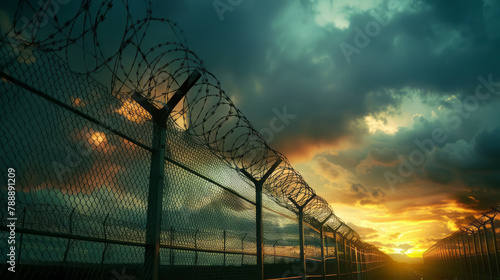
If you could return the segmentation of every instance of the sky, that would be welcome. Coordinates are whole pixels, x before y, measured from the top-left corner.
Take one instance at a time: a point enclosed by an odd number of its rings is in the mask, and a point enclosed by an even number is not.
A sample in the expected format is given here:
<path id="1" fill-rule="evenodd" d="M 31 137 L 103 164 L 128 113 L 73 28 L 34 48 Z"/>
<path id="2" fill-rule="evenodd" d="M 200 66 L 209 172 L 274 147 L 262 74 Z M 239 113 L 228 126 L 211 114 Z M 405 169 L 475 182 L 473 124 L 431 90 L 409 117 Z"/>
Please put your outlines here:
<path id="1" fill-rule="evenodd" d="M 313 188 L 331 204 L 336 214 L 361 234 L 364 240 L 378 246 L 397 260 L 418 261 L 422 253 L 434 243 L 471 221 L 474 217 L 498 203 L 500 179 L 500 147 L 499 102 L 500 86 L 500 2 L 492 0 L 474 1 L 415 0 L 397 1 L 298 0 L 282 1 L 217 0 L 213 1 L 186 0 L 178 1 L 153 2 L 153 13 L 176 21 L 183 30 L 190 48 L 203 60 L 207 68 L 219 78 L 225 91 L 270 144 L 285 155 Z"/>
<path id="2" fill-rule="evenodd" d="M 178 23 L 191 50 L 201 58 L 209 71 L 216 75 L 226 93 L 271 146 L 285 155 L 315 191 L 329 202 L 337 215 L 360 234 L 365 241 L 378 246 L 396 260 L 413 262 L 421 260 L 422 253 L 440 239 L 452 233 L 498 203 L 500 180 L 499 146 L 500 140 L 500 69 L 500 2 L 493 0 L 472 1 L 416 0 L 389 1 L 307 0 L 270 1 L 256 0 L 184 0 L 180 1 L 152 1 L 153 16 L 167 18 Z M 111 141 L 97 132 L 91 135 L 97 147 Z M 2 10 L 0 26 L 5 29 L 8 24 L 8 13 Z M 132 13 L 141 10 L 138 3 L 133 2 Z M 108 28 L 109 41 L 114 41 L 113 30 Z M 155 34 L 165 35 L 158 28 Z M 111 16 L 120 17 L 119 10 Z"/>

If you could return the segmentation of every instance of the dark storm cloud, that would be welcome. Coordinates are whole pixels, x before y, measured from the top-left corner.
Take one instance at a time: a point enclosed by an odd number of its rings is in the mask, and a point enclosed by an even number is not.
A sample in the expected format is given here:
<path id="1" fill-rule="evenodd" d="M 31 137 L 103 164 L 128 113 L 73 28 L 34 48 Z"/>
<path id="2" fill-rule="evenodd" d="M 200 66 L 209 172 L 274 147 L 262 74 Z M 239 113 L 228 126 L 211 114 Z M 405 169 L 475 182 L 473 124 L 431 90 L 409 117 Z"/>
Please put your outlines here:
<path id="1" fill-rule="evenodd" d="M 246 1 L 223 14 L 225 21 L 221 22 L 210 2 L 184 1 L 169 5 L 169 9 L 162 9 L 164 4 L 158 4 L 158 11 L 179 22 L 185 31 L 192 49 L 204 59 L 208 68 L 220 78 L 229 95 L 239 95 L 234 99 L 241 99 L 239 106 L 257 128 L 266 127 L 273 116 L 272 108 L 287 106 L 289 112 L 299 115 L 293 124 L 293 129 L 289 127 L 276 135 L 277 141 L 271 145 L 284 150 L 285 154 L 299 153 L 310 145 L 334 145 L 342 138 L 356 139 L 363 131 L 352 127 L 352 120 L 384 110 L 389 106 L 398 107 L 407 87 L 421 89 L 447 95 L 454 93 L 470 94 L 477 83 L 476 76 L 492 73 L 496 78 L 500 59 L 496 52 L 500 41 L 491 26 L 496 24 L 495 18 L 485 12 L 487 5 L 496 7 L 495 2 L 463 1 L 450 3 L 445 1 L 425 1 L 415 2 L 393 14 L 389 24 L 381 29 L 380 34 L 371 39 L 370 44 L 359 53 L 352 56 L 352 62 L 348 64 L 339 46 L 342 42 L 353 44 L 357 28 L 364 29 L 374 18 L 369 11 L 354 11 L 349 18 L 350 26 L 342 31 L 332 25 L 321 27 L 314 21 L 316 1 L 281 2 Z M 378 10 L 383 14 L 389 7 L 381 6 Z"/>

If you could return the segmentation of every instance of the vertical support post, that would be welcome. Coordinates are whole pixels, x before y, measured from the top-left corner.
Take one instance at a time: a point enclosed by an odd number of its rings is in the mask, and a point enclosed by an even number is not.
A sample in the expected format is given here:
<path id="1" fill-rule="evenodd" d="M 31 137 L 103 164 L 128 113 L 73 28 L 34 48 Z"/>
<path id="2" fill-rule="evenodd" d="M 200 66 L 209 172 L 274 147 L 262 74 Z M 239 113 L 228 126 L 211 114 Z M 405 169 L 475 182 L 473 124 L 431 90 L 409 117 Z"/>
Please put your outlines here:
<path id="1" fill-rule="evenodd" d="M 361 271 L 359 255 L 360 252 L 357 246 L 357 244 L 354 248 L 356 259 L 355 257 L 356 267 L 356 273 L 357 277 L 355 277 L 359 280 L 361 280 Z"/>
<path id="2" fill-rule="evenodd" d="M 482 269 L 482 275 L 485 276 L 486 274 L 486 266 L 484 258 L 483 245 L 482 247 L 481 232 L 480 227 L 476 227 L 477 229 L 478 243 L 480 250 L 481 257 Z"/>
<path id="3" fill-rule="evenodd" d="M 256 236 L 257 258 L 257 280 L 264 280 L 264 271 L 263 236 L 263 217 L 262 206 L 263 208 L 262 200 L 262 196 L 263 186 L 268 177 L 272 174 L 282 161 L 282 159 L 278 159 L 273 165 L 260 180 L 255 179 L 253 176 L 243 169 L 240 170 L 243 174 L 253 182 L 256 190 Z"/>
<path id="4" fill-rule="evenodd" d="M 335 251 L 337 266 L 337 279 L 340 280 L 341 278 L 340 273 L 341 275 L 340 264 L 340 263 L 338 251 L 337 231 L 340 227 L 342 225 L 341 223 L 334 231 L 334 237 L 335 247 Z"/>
<path id="5" fill-rule="evenodd" d="M 241 265 L 243 265 L 244 259 L 244 253 L 243 255 L 244 249 L 244 239 L 246 238 L 247 234 L 245 234 L 241 240 L 241 252 L 242 250 L 241 259 Z"/>
<path id="6" fill-rule="evenodd" d="M 175 232 L 173 226 L 171 226 L 170 231 L 170 237 L 169 244 L 172 248 L 175 244 Z M 173 249 L 170 249 L 169 259 L 169 263 L 172 265 L 176 264 L 175 263 L 175 257 Z"/>
<path id="7" fill-rule="evenodd" d="M 21 256 L 23 241 L 23 234 L 21 231 L 20 237 L 19 254 L 18 253 L 17 264 L 20 265 L 21 263 Z M 25 206 L 23 209 L 23 216 L 22 214 L 23 219 L 21 225 L 24 230 L 25 226 L 26 212 L 27 208 Z M 70 239 L 68 239 L 68 246 L 69 248 L 69 243 Z"/>
<path id="8" fill-rule="evenodd" d="M 487 231 L 486 224 L 485 222 L 482 226 L 484 231 L 483 233 L 484 233 L 486 252 L 486 257 L 488 261 L 489 277 L 491 277 L 492 279 L 493 275 L 491 261 L 490 254 L 490 250 L 488 242 Z"/>
<path id="9" fill-rule="evenodd" d="M 346 276 L 349 275 L 348 263 L 347 254 L 347 248 L 346 239 L 347 238 L 343 237 L 344 253 L 344 258 L 345 274 Z"/>
<path id="10" fill-rule="evenodd" d="M 470 231 L 472 232 L 472 239 L 474 247 L 475 257 L 477 265 L 477 272 L 478 276 L 481 276 L 478 278 L 482 278 L 482 270 L 481 268 L 478 254 L 479 252 L 477 247 L 476 244 L 475 232 L 474 231 Z"/>
<path id="11" fill-rule="evenodd" d="M 165 149 L 167 121 L 169 116 L 175 107 L 193 86 L 202 75 L 196 70 L 191 73 L 187 79 L 167 102 L 166 106 L 160 109 L 136 91 L 131 98 L 135 101 L 151 115 L 153 120 L 153 132 L 151 162 L 148 195 L 148 201 L 146 223 L 146 241 L 144 262 L 145 268 L 145 279 L 152 280 L 158 280 L 160 260 L 160 247 L 161 217 L 163 197 L 164 168 L 165 160 Z"/>
<path id="12" fill-rule="evenodd" d="M 259 181 L 255 183 L 256 195 L 256 242 L 257 264 L 257 280 L 264 280 L 264 252 L 263 229 L 263 196 L 263 187 L 264 181 Z"/>
<path id="13" fill-rule="evenodd" d="M 274 260 L 274 264 L 276 264 L 276 245 L 279 241 L 278 239 L 273 245 Z"/>
<path id="14" fill-rule="evenodd" d="M 475 244 L 475 238 L 474 233 L 472 230 L 468 230 L 468 233 L 469 231 L 471 236 L 472 242 L 472 249 L 470 246 L 470 241 L 468 237 L 469 243 L 469 247 L 472 257 L 472 251 L 474 251 L 474 255 L 475 263 L 476 264 L 474 274 L 475 272 L 478 276 L 480 275 L 479 266 L 479 262 L 477 254 L 477 252 Z"/>
<path id="15" fill-rule="evenodd" d="M 75 208 L 74 207 L 70 215 L 69 222 L 69 234 L 72 235 L 73 231 L 73 217 L 75 210 Z M 71 238 L 68 238 L 68 241 L 64 255 L 63 260 L 64 264 L 67 260 L 67 258 L 69 251 L 71 240 Z"/>
<path id="16" fill-rule="evenodd" d="M 306 280 L 307 276 L 306 266 L 305 247 L 304 227 L 303 222 L 303 211 L 304 209 L 310 201 L 316 197 L 316 194 L 313 194 L 310 198 L 309 197 L 303 205 L 299 205 L 295 200 L 289 197 L 288 199 L 295 205 L 298 210 L 299 228 L 299 238 L 300 256 L 301 266 L 303 275 L 302 276 L 302 280 Z"/>
<path id="17" fill-rule="evenodd" d="M 198 264 L 198 261 L 199 257 L 197 247 L 197 236 L 199 232 L 199 229 L 197 229 L 194 236 L 194 240 L 195 254 L 195 266 L 199 265 Z"/>
<path id="18" fill-rule="evenodd" d="M 223 230 L 223 242 L 224 258 L 224 266 L 226 266 L 226 230 Z"/>
<path id="19" fill-rule="evenodd" d="M 107 232 L 106 223 L 108 219 L 109 215 L 109 212 L 106 216 L 104 222 L 103 220 L 103 224 L 104 238 L 106 243 L 105 244 L 104 249 L 102 255 L 101 262 L 101 266 L 103 266 L 106 252 L 109 245 L 107 242 Z"/>
<path id="20" fill-rule="evenodd" d="M 456 243 L 454 241 L 455 236 L 453 235 L 449 238 L 448 243 L 449 241 L 449 247 L 451 251 L 451 256 L 453 267 L 453 277 L 457 276 L 457 274 L 461 269 L 460 262 L 459 264 L 460 258 L 460 256 L 458 252 L 457 251 Z"/>
<path id="21" fill-rule="evenodd" d="M 324 225 L 333 215 L 333 213 L 330 213 L 328 217 L 322 222 L 321 221 L 320 229 L 321 247 L 321 253 L 322 265 L 323 275 L 323 279 L 326 280 L 326 264 L 325 249 L 324 238 L 325 240 L 324 231 Z"/>
<path id="22" fill-rule="evenodd" d="M 463 231 L 462 230 L 461 237 L 464 253 L 465 259 L 468 259 L 469 266 L 468 267 L 468 275 L 474 279 L 473 272 L 472 259 L 470 253 L 470 246 L 469 249 L 469 256 L 467 256 L 467 250 L 464 236 L 467 236 L 467 233 Z M 469 245 L 469 242 L 467 242 L 467 245 Z"/>
<path id="23" fill-rule="evenodd" d="M 492 232 L 493 240 L 493 247 L 494 251 L 495 261 L 497 268 L 497 276 L 500 280 L 500 265 L 499 261 L 497 243 L 497 239 L 495 230 L 494 219 L 496 217 L 491 217 L 490 220 Z"/>

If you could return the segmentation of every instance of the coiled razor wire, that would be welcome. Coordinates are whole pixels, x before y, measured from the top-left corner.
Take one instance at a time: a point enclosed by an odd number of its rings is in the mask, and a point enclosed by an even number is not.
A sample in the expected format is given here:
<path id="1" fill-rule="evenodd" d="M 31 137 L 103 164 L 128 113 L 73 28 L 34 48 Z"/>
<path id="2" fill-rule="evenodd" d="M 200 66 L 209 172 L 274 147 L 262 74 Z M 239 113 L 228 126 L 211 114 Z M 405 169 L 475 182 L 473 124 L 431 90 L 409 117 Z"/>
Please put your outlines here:
<path id="1" fill-rule="evenodd" d="M 278 159 L 282 162 L 264 183 L 264 191 L 282 206 L 293 211 L 297 210 L 290 199 L 301 205 L 314 197 L 304 208 L 304 219 L 312 225 L 318 226 L 323 222 L 327 232 L 335 231 L 357 245 L 376 250 L 373 246 L 362 242 L 358 234 L 333 214 L 333 210 L 326 200 L 318 196 L 283 154 L 271 148 L 225 93 L 217 77 L 208 71 L 199 57 L 189 49 L 182 30 L 173 22 L 167 19 L 152 17 L 151 1 L 144 1 L 145 15 L 141 20 L 134 20 L 130 1 L 86 0 L 77 5 L 70 3 L 64 8 L 73 12 L 58 13 L 61 1 L 56 8 L 55 1 L 48 1 L 40 6 L 34 0 L 20 0 L 10 30 L 1 34 L 0 44 L 8 44 L 14 48 L 12 59 L 23 59 L 29 62 L 32 50 L 51 53 L 61 58 L 69 69 L 80 75 L 99 81 L 110 88 L 114 99 L 124 105 L 132 103 L 131 95 L 137 91 L 159 107 L 164 106 L 192 71 L 197 69 L 203 77 L 186 96 L 181 104 L 174 109 L 171 116 L 174 123 L 205 145 L 219 158 L 237 170 L 244 169 L 257 179 L 262 177 Z M 151 121 L 150 115 L 138 106 L 122 106 L 136 121 Z M 116 9 L 113 14 L 122 14 L 121 22 L 110 23 L 111 11 Z M 26 15 L 34 15 L 26 22 Z"/>

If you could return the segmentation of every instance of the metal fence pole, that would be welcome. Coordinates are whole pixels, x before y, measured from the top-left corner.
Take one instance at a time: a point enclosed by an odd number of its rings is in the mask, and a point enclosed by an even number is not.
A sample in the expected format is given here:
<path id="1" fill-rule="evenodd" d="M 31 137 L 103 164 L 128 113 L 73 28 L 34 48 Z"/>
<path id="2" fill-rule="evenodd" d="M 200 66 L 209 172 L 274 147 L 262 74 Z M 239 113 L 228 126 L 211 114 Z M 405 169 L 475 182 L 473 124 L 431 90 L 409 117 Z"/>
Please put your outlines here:
<path id="1" fill-rule="evenodd" d="M 274 264 L 276 264 L 276 244 L 281 240 L 277 240 L 273 245 L 274 260 Z"/>
<path id="2" fill-rule="evenodd" d="M 457 239 L 458 244 L 459 242 L 458 248 L 461 248 L 460 252 L 461 256 L 463 251 L 462 265 L 465 267 L 464 272 L 465 270 L 465 275 L 467 275 L 471 276 L 470 272 L 469 274 L 470 266 L 470 258 L 468 262 L 467 259 L 467 250 L 465 249 L 464 234 L 461 230 L 459 234 L 460 238 L 461 239 Z"/>
<path id="3" fill-rule="evenodd" d="M 489 276 L 492 277 L 493 277 L 492 267 L 491 263 L 490 252 L 490 248 L 489 248 L 487 232 L 486 224 L 485 222 L 482 226 L 484 231 L 484 235 L 486 248 L 486 255 L 488 262 Z"/>
<path id="4" fill-rule="evenodd" d="M 21 256 L 23 240 L 23 235 L 22 231 L 20 235 L 19 252 L 17 262 L 18 265 L 22 264 L 21 263 Z M 24 230 L 25 226 L 26 214 L 27 207 L 24 207 L 23 210 L 23 216 L 22 214 L 23 219 L 21 225 Z"/>
<path id="5" fill-rule="evenodd" d="M 199 232 L 199 229 L 197 229 L 194 236 L 194 240 L 195 254 L 195 266 L 199 265 L 198 264 L 198 261 L 199 257 L 197 247 L 197 236 Z"/>
<path id="6" fill-rule="evenodd" d="M 500 266 L 498 254 L 497 241 L 495 229 L 494 220 L 495 217 L 491 217 L 489 221 L 490 221 L 491 225 L 493 240 L 493 245 L 495 260 L 496 265 L 497 269 L 497 276 L 500 280 Z"/>
<path id="7" fill-rule="evenodd" d="M 301 266 L 303 275 L 302 276 L 302 280 L 306 280 L 307 276 L 306 266 L 305 249 L 304 251 L 305 245 L 304 229 L 303 220 L 303 211 L 304 209 L 310 201 L 316 197 L 316 194 L 314 194 L 310 197 L 306 201 L 303 205 L 299 205 L 295 200 L 289 197 L 288 199 L 293 203 L 298 210 L 299 228 L 299 238 L 300 256 Z"/>
<path id="8" fill-rule="evenodd" d="M 477 228 L 478 244 L 481 256 L 482 270 L 482 275 L 485 276 L 486 276 L 486 265 L 485 263 L 483 249 L 481 236 L 480 232 L 481 233 L 480 227 L 475 227 Z"/>
<path id="9" fill-rule="evenodd" d="M 241 265 L 243 265 L 244 259 L 244 253 L 243 255 L 244 249 L 244 240 L 248 234 L 245 234 L 241 240 L 241 249 L 242 253 L 241 258 Z"/>
<path id="10" fill-rule="evenodd" d="M 107 232 L 106 223 L 109 217 L 109 213 L 108 213 L 105 218 L 103 222 L 103 227 L 104 237 L 105 241 L 107 241 Z M 105 265 L 104 264 L 105 256 L 107 249 L 109 245 L 110 244 L 106 242 L 105 244 L 101 259 L 101 266 Z"/>
<path id="11" fill-rule="evenodd" d="M 335 254 L 337 266 L 337 279 L 340 280 L 340 273 L 341 275 L 340 266 L 340 262 L 339 258 L 338 249 L 337 232 L 339 228 L 340 228 L 342 224 L 341 224 L 334 230 L 333 234 L 334 233 L 335 250 Z"/>
<path id="12" fill-rule="evenodd" d="M 475 239 L 474 232 L 473 230 L 470 230 L 472 242 L 473 247 L 472 249 L 474 252 L 475 261 L 476 265 L 476 269 L 475 274 L 476 272 L 477 276 L 480 276 L 481 273 L 480 272 L 479 260 L 477 255 L 477 251 Z"/>
<path id="13" fill-rule="evenodd" d="M 449 246 L 451 251 L 451 255 L 453 266 L 453 277 L 457 276 L 457 273 L 462 270 L 460 269 L 462 268 L 460 264 L 460 256 L 459 252 L 457 252 L 456 242 L 454 242 L 455 236 L 456 235 L 452 235 L 449 240 Z"/>
<path id="14" fill-rule="evenodd" d="M 195 84 L 201 75 L 198 71 L 194 70 L 185 81 L 168 101 L 165 107 L 158 108 L 139 93 L 135 92 L 131 98 L 152 115 L 153 123 L 153 133 L 148 198 L 146 225 L 146 242 L 144 263 L 146 271 L 145 274 L 145 279 L 158 280 L 160 260 L 160 245 L 161 223 L 161 217 L 163 197 L 163 190 L 165 154 L 167 119 L 176 106 L 187 93 Z"/>
<path id="15" fill-rule="evenodd" d="M 224 261 L 223 263 L 225 267 L 226 265 L 226 230 L 223 230 L 223 245 L 224 257 Z"/>
<path id="16" fill-rule="evenodd" d="M 324 237 L 325 239 L 324 232 L 324 225 L 333 215 L 333 213 L 330 213 L 330 215 L 320 223 L 320 227 L 321 247 L 321 255 L 322 263 L 323 275 L 323 279 L 326 280 L 326 265 L 325 250 L 325 246 Z"/>
<path id="17" fill-rule="evenodd" d="M 347 250 L 346 239 L 347 238 L 343 237 L 344 253 L 344 259 L 345 275 L 349 275 L 348 263 L 347 258 Z"/>
<path id="18" fill-rule="evenodd" d="M 468 264 L 466 271 L 468 275 L 474 279 L 472 273 L 472 261 L 470 256 L 470 254 L 468 258 L 467 253 L 464 237 L 465 234 L 462 230 L 460 234 L 464 256 L 464 265 Z"/>
<path id="19" fill-rule="evenodd" d="M 74 207 L 70 215 L 69 222 L 69 233 L 72 234 L 73 232 L 73 217 L 75 210 L 75 208 Z M 68 242 L 67 245 L 63 258 L 63 262 L 66 262 L 69 251 L 71 240 L 72 239 L 68 238 Z"/>
<path id="20" fill-rule="evenodd" d="M 252 175 L 245 170 L 240 168 L 240 170 L 243 174 L 253 182 L 256 190 L 256 236 L 257 258 L 257 280 L 264 280 L 264 271 L 263 236 L 263 217 L 262 210 L 263 206 L 262 201 L 262 196 L 263 186 L 268 177 L 272 174 L 282 161 L 282 159 L 278 159 L 273 165 L 260 180 L 255 179 Z"/>

